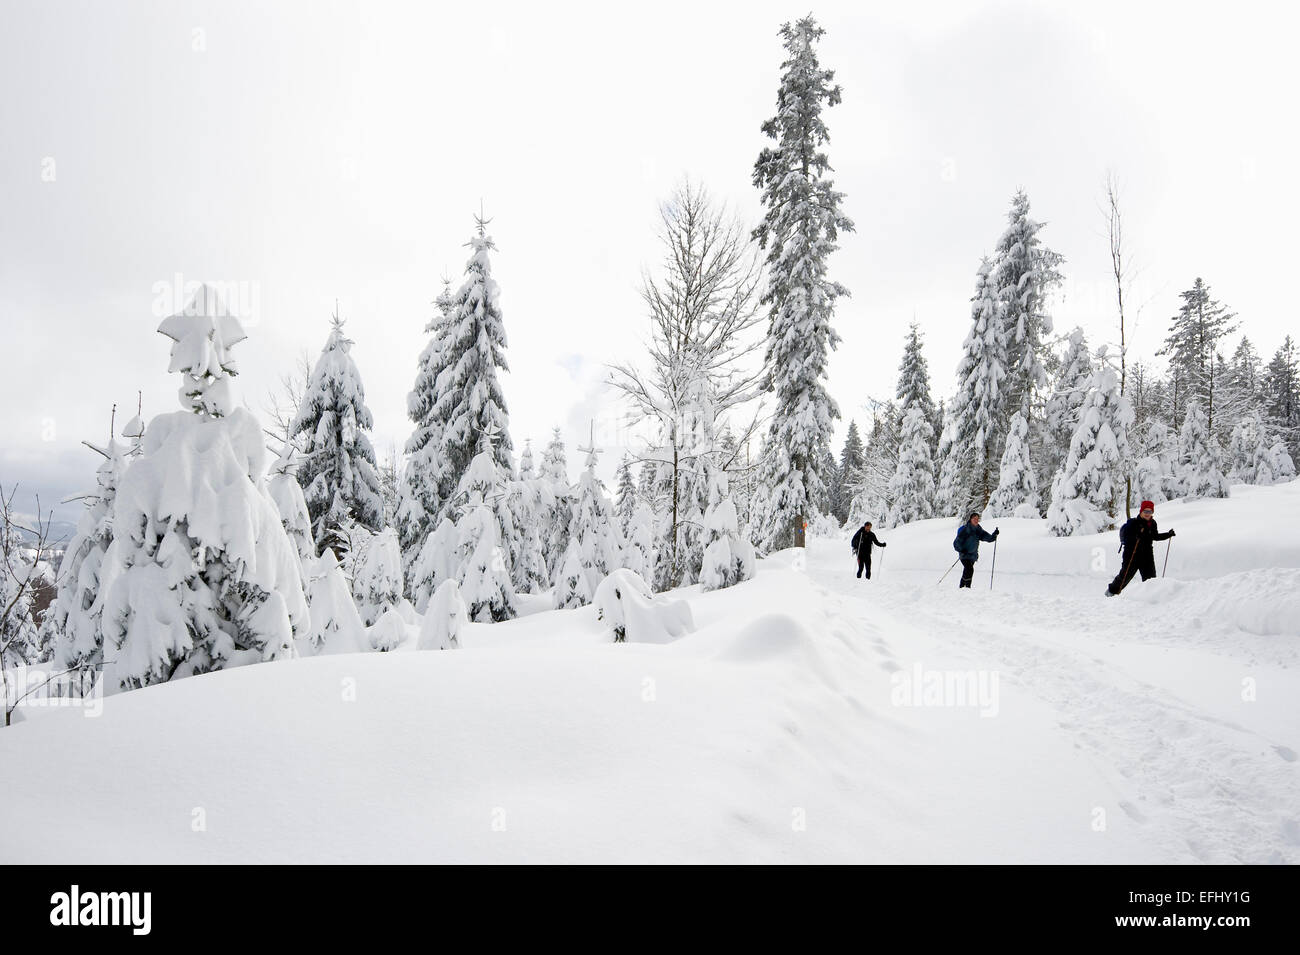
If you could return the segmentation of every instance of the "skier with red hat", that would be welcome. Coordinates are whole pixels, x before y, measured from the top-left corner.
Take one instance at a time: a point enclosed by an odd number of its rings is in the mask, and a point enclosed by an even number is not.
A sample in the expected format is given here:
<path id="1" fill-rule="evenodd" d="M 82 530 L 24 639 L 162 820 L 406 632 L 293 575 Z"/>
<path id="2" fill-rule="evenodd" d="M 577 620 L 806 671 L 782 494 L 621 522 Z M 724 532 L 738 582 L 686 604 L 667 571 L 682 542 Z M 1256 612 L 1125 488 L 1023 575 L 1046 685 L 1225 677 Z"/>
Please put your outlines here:
<path id="1" fill-rule="evenodd" d="M 1140 573 L 1143 581 L 1156 576 L 1153 542 L 1169 539 L 1176 535 L 1173 529 L 1159 534 L 1154 515 L 1154 502 L 1145 499 L 1140 506 L 1139 515 L 1131 518 L 1122 525 L 1120 532 L 1122 557 L 1120 574 L 1108 585 L 1106 592 L 1108 596 L 1118 595 L 1136 573 Z"/>

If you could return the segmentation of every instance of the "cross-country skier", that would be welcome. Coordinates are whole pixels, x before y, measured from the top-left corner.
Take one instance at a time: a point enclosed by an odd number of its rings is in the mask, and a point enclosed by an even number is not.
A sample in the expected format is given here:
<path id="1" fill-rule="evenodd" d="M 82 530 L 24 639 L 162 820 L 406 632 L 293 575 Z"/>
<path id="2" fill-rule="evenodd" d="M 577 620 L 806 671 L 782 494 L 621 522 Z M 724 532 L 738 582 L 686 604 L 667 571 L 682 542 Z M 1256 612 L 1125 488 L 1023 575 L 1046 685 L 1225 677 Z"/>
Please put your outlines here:
<path id="1" fill-rule="evenodd" d="M 1168 539 L 1176 535 L 1173 529 L 1159 534 L 1154 517 L 1154 502 L 1147 500 L 1141 502 L 1139 515 L 1131 518 L 1120 528 L 1122 554 L 1120 574 L 1108 585 L 1106 592 L 1108 596 L 1118 595 L 1137 572 L 1144 581 L 1156 576 L 1153 542 Z"/>
<path id="2" fill-rule="evenodd" d="M 971 588 L 975 563 L 978 559 L 978 549 L 980 541 L 993 542 L 998 536 L 999 530 L 997 527 L 991 535 L 980 527 L 981 516 L 979 512 L 972 512 L 965 523 L 959 529 L 953 544 L 958 553 L 963 567 L 962 575 L 959 581 L 959 588 Z"/>
<path id="3" fill-rule="evenodd" d="M 863 577 L 864 569 L 866 579 L 871 579 L 871 549 L 873 544 L 882 547 L 888 546 L 878 539 L 872 530 L 872 523 L 868 520 L 854 535 L 851 541 L 851 545 L 856 555 L 858 563 L 857 577 Z"/>

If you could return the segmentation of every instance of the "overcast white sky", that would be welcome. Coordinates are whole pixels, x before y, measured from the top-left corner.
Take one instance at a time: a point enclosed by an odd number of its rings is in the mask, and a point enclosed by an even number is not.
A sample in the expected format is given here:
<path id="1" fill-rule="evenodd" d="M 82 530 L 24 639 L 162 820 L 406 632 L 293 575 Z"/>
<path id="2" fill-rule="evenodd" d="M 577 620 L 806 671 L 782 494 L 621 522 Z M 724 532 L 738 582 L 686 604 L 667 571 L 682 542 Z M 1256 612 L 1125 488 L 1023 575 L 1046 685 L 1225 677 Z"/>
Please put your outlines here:
<path id="1" fill-rule="evenodd" d="M 611 446 L 616 409 L 601 388 L 606 363 L 634 356 L 647 327 L 636 289 L 642 267 L 655 261 L 656 204 L 688 173 L 753 222 L 760 211 L 749 177 L 774 102 L 782 51 L 776 29 L 807 7 L 764 2 L 628 5 L 547 3 L 81 2 L 6 0 L 0 8 L 0 293 L 4 370 L 0 377 L 0 482 L 43 490 L 43 503 L 92 485 L 95 457 L 77 442 L 106 437 L 109 405 L 131 406 L 142 388 L 146 417 L 178 407 L 155 312 L 156 284 L 197 280 L 242 283 L 258 306 L 249 341 L 238 348 L 243 398 L 256 410 L 302 348 L 319 352 L 336 297 L 349 323 L 381 450 L 408 435 L 404 401 L 442 274 L 460 277 L 480 200 L 492 222 L 512 370 L 504 384 L 517 450 L 561 424 L 573 448 L 594 416 Z M 1294 8 L 1280 4 L 1096 3 L 820 3 L 812 8 L 827 31 L 819 53 L 844 87 L 844 103 L 829 112 L 831 164 L 858 232 L 845 236 L 831 270 L 853 293 L 836 312 L 843 343 L 830 365 L 830 386 L 848 422 L 870 398 L 891 396 L 905 330 L 914 313 L 924 331 L 937 395 L 950 394 L 976 266 L 998 237 L 1012 192 L 1024 186 L 1069 279 L 1056 312 L 1058 330 L 1082 323 L 1094 344 L 1112 335 L 1113 309 L 1097 197 L 1108 167 L 1122 178 L 1130 245 L 1144 269 L 1136 352 L 1155 352 L 1181 291 L 1199 274 L 1237 312 L 1265 358 L 1297 327 L 1292 285 L 1298 201 Z"/>

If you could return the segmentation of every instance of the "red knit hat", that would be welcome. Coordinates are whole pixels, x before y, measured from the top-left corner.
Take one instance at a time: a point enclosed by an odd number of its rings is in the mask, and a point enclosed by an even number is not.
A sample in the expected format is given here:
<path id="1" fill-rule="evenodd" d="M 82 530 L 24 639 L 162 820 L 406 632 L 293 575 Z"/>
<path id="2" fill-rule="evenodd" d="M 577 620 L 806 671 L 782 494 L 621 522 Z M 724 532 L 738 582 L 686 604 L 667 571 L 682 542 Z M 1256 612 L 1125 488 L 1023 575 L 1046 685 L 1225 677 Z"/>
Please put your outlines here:
<path id="1" fill-rule="evenodd" d="M 1154 511 L 1154 503 L 1149 500 L 1142 501 L 1140 506 L 1140 510 L 1150 510 Z"/>

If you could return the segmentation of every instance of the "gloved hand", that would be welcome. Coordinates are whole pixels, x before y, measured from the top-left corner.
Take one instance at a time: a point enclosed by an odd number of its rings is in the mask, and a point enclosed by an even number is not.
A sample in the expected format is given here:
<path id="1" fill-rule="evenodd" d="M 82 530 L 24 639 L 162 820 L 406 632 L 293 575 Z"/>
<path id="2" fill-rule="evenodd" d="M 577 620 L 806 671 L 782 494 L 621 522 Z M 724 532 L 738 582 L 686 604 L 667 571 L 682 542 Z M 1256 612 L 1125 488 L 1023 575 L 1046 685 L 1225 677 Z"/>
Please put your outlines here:
<path id="1" fill-rule="evenodd" d="M 1176 536 L 1176 532 L 1172 529 L 1169 531 L 1169 535 L 1172 539 L 1172 537 Z"/>
<path id="2" fill-rule="evenodd" d="M 995 538 L 997 538 L 1000 532 L 1000 528 L 995 528 L 995 529 L 992 535 Z"/>
<path id="3" fill-rule="evenodd" d="M 878 545 L 883 548 L 887 546 L 888 545 L 883 542 L 882 542 Z"/>

